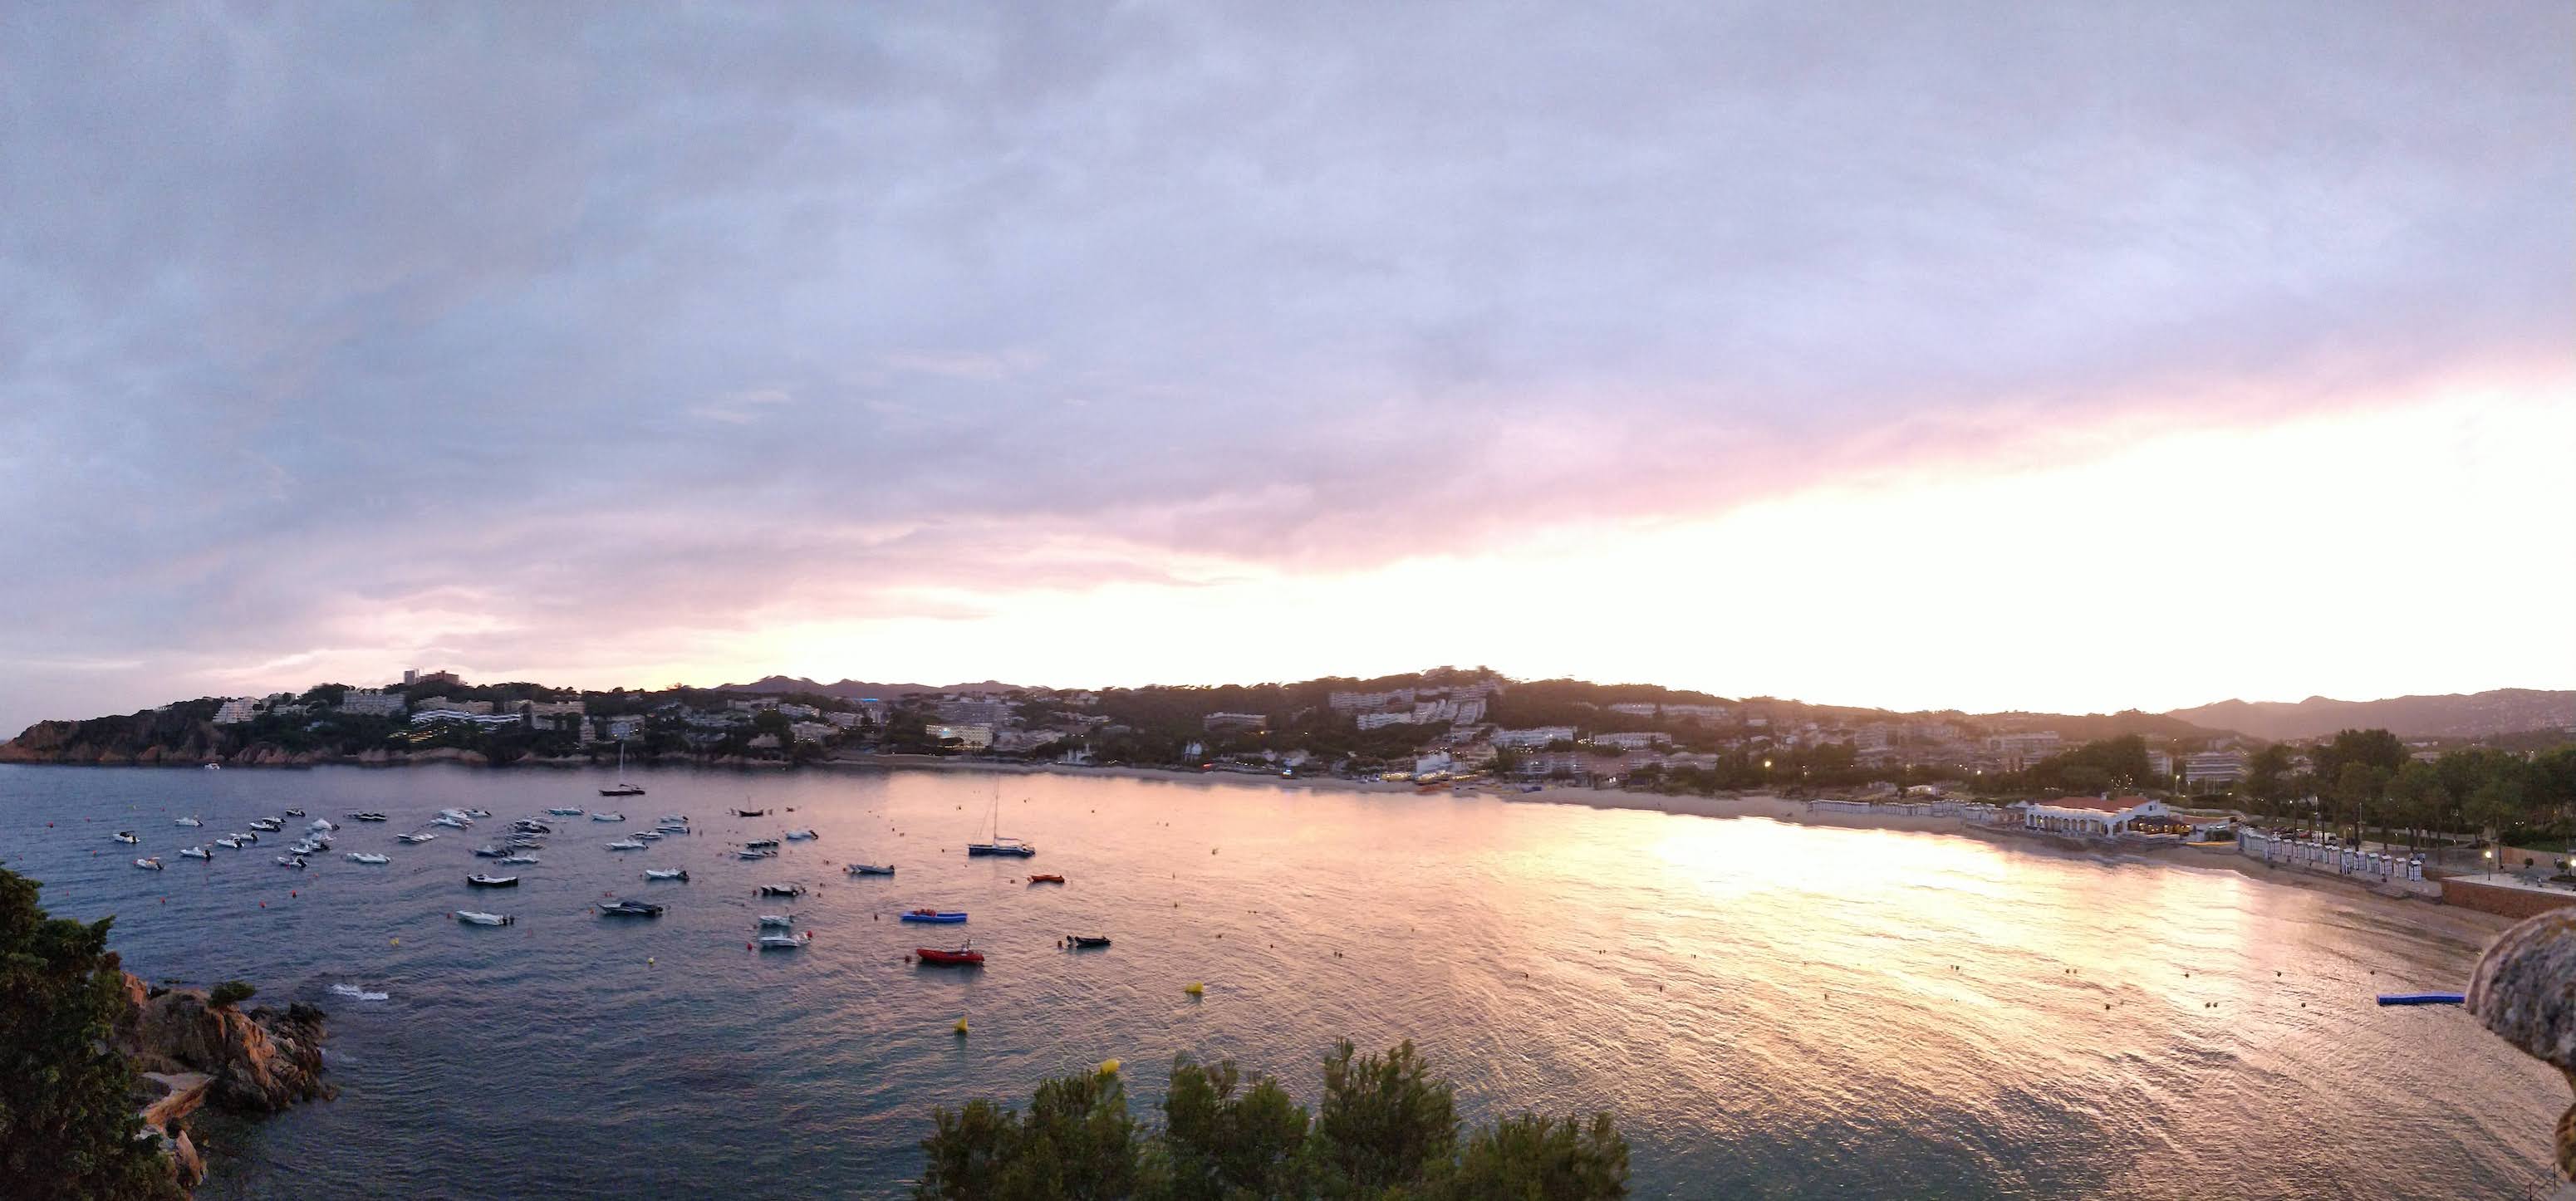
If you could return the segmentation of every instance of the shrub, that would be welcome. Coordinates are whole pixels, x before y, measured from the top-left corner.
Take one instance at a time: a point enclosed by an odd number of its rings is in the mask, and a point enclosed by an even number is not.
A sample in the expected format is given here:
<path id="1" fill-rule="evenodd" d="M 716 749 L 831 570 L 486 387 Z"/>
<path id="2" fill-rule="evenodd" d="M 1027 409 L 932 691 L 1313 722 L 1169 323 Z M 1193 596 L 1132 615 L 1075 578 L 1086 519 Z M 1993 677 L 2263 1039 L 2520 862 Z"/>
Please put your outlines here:
<path id="1" fill-rule="evenodd" d="M 215 985 L 210 994 L 210 1004 L 217 1008 L 229 1008 L 255 995 L 255 987 L 240 980 L 228 980 Z"/>

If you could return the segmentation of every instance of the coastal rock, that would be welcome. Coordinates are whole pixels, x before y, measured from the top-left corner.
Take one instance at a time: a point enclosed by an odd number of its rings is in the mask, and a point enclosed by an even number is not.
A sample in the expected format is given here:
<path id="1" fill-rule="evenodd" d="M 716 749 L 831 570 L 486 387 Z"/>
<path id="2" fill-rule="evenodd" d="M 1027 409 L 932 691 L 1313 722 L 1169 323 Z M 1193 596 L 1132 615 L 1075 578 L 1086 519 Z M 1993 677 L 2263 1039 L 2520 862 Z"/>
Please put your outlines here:
<path id="1" fill-rule="evenodd" d="M 169 1073 L 198 1072 L 213 1078 L 209 1099 L 225 1108 L 257 1113 L 276 1112 L 300 1101 L 336 1096 L 336 1089 L 322 1080 L 324 1017 L 320 1010 L 297 1003 L 282 1012 L 264 1007 L 245 1013 L 234 1007 L 213 1007 L 202 989 L 176 989 L 147 997 L 139 980 L 127 976 L 128 1000 L 138 1000 L 117 1030 L 120 1046 L 142 1071 Z"/>
<path id="2" fill-rule="evenodd" d="M 2525 1052 L 2558 1068 L 2576 1090 L 2576 910 L 2558 909 L 2530 918 L 2508 929 L 2488 948 L 2475 969 L 2466 997 L 2467 1007 L 2488 1029 Z M 2561 1177 L 2576 1181 L 2576 1105 L 2571 1105 L 2556 1124 L 2556 1160 Z"/>

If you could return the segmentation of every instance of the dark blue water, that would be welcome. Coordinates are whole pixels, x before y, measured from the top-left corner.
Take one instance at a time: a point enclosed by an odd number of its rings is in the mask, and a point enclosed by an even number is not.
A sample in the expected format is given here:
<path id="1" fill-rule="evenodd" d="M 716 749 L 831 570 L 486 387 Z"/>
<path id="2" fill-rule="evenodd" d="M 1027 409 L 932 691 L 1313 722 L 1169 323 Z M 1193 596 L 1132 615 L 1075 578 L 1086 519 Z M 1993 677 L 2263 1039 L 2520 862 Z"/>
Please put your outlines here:
<path id="1" fill-rule="evenodd" d="M 213 1124 L 214 1197 L 609 1195 L 894 1196 L 917 1171 L 931 1104 L 1024 1095 L 1037 1077 L 1122 1059 L 1140 1111 L 1157 1098 L 1173 1052 L 1237 1056 L 1313 1100 L 1317 1058 L 1341 1035 L 1370 1048 L 1412 1036 L 1460 1086 L 1464 1110 L 1615 1108 L 1632 1139 L 1640 1197 L 2519 1196 L 2542 1177 L 2564 1084 L 2451 1009 L 2378 1010 L 2375 991 L 2458 986 L 2495 924 L 2472 915 L 2163 864 L 2052 855 L 1964 838 L 1525 804 L 1113 778 L 928 773 L 644 773 L 650 796 L 603 801 L 604 773 L 448 769 L 302 771 L 0 768 L 0 860 L 41 880 L 58 916 L 117 916 L 114 944 L 137 975 L 202 983 L 234 976 L 331 1011 L 337 1100 L 250 1125 Z M 175 852 L 290 805 L 324 816 L 382 809 L 392 824 L 345 823 L 335 850 L 299 874 L 271 864 L 283 837 L 200 864 Z M 621 808 L 622 826 L 566 818 L 515 892 L 468 889 L 474 844 L 556 804 Z M 788 907 L 817 938 L 802 952 L 747 951 L 756 915 Z M 1035 861 L 966 859 L 998 796 L 1004 832 L 1039 844 Z M 964 936 L 992 957 L 981 972 L 909 966 L 906 950 Z M 446 806 L 491 808 L 498 817 L 414 848 L 393 839 Z M 824 835 L 765 864 L 736 861 L 726 844 L 810 824 Z M 640 853 L 602 844 L 677 811 L 702 831 Z M 602 919 L 589 908 L 610 895 L 669 904 L 659 921 Z M 967 927 L 896 926 L 895 913 L 920 904 L 971 911 Z M 1113 934 L 1111 950 L 1069 955 L 1054 940 L 1072 930 Z M 508 929 L 459 926 L 460 907 L 512 913 Z M 771 880 L 815 889 L 793 905 L 752 895 Z M 845 878 L 852 859 L 895 861 L 893 879 Z M 692 884 L 645 884 L 645 866 L 690 868 Z M 139 848 L 170 864 L 158 875 L 128 866 Z M 350 849 L 392 854 L 387 868 L 346 862 Z M 1023 884 L 1030 870 L 1065 874 L 1064 887 Z M 117 827 L 138 828 L 144 848 L 110 842 Z M 390 994 L 363 1003 L 333 984 Z"/>

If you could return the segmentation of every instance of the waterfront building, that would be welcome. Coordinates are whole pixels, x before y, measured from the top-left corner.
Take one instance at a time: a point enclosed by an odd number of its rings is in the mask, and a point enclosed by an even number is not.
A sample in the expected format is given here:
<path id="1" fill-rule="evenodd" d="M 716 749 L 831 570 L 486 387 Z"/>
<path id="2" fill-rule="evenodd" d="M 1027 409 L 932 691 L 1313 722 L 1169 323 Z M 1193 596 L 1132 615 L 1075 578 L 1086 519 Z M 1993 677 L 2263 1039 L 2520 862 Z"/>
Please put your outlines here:
<path id="1" fill-rule="evenodd" d="M 926 726 L 926 738 L 935 743 L 956 739 L 963 750 L 986 750 L 993 744 L 993 729 L 989 724 L 975 723 L 939 724 Z"/>
<path id="2" fill-rule="evenodd" d="M 2058 833 L 2109 836 L 2132 832 L 2166 831 L 2175 821 L 2172 811 L 2161 801 L 2136 795 L 2117 797 L 2076 796 L 2020 803 L 2025 828 Z"/>
<path id="3" fill-rule="evenodd" d="M 1001 725 L 1013 717 L 1013 704 L 1006 700 L 983 697 L 959 697 L 940 700 L 934 708 L 941 722 L 953 724 L 979 724 L 989 726 Z"/>
<path id="4" fill-rule="evenodd" d="M 789 730 L 796 741 L 819 743 L 837 735 L 839 731 L 838 727 L 826 722 L 799 721 L 791 723 Z"/>

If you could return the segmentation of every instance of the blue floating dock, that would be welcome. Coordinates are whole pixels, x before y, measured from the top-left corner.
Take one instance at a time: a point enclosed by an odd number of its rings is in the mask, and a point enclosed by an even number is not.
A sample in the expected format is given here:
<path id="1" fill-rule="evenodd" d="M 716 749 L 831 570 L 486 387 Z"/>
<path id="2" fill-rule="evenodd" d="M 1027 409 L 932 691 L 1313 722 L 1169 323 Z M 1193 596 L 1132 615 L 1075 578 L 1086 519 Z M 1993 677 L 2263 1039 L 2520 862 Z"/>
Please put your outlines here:
<path id="1" fill-rule="evenodd" d="M 2404 993 L 2400 994 L 2380 994 L 2377 998 L 2377 1003 L 2382 1006 L 2403 1006 L 2465 1003 L 2464 993 Z"/>

